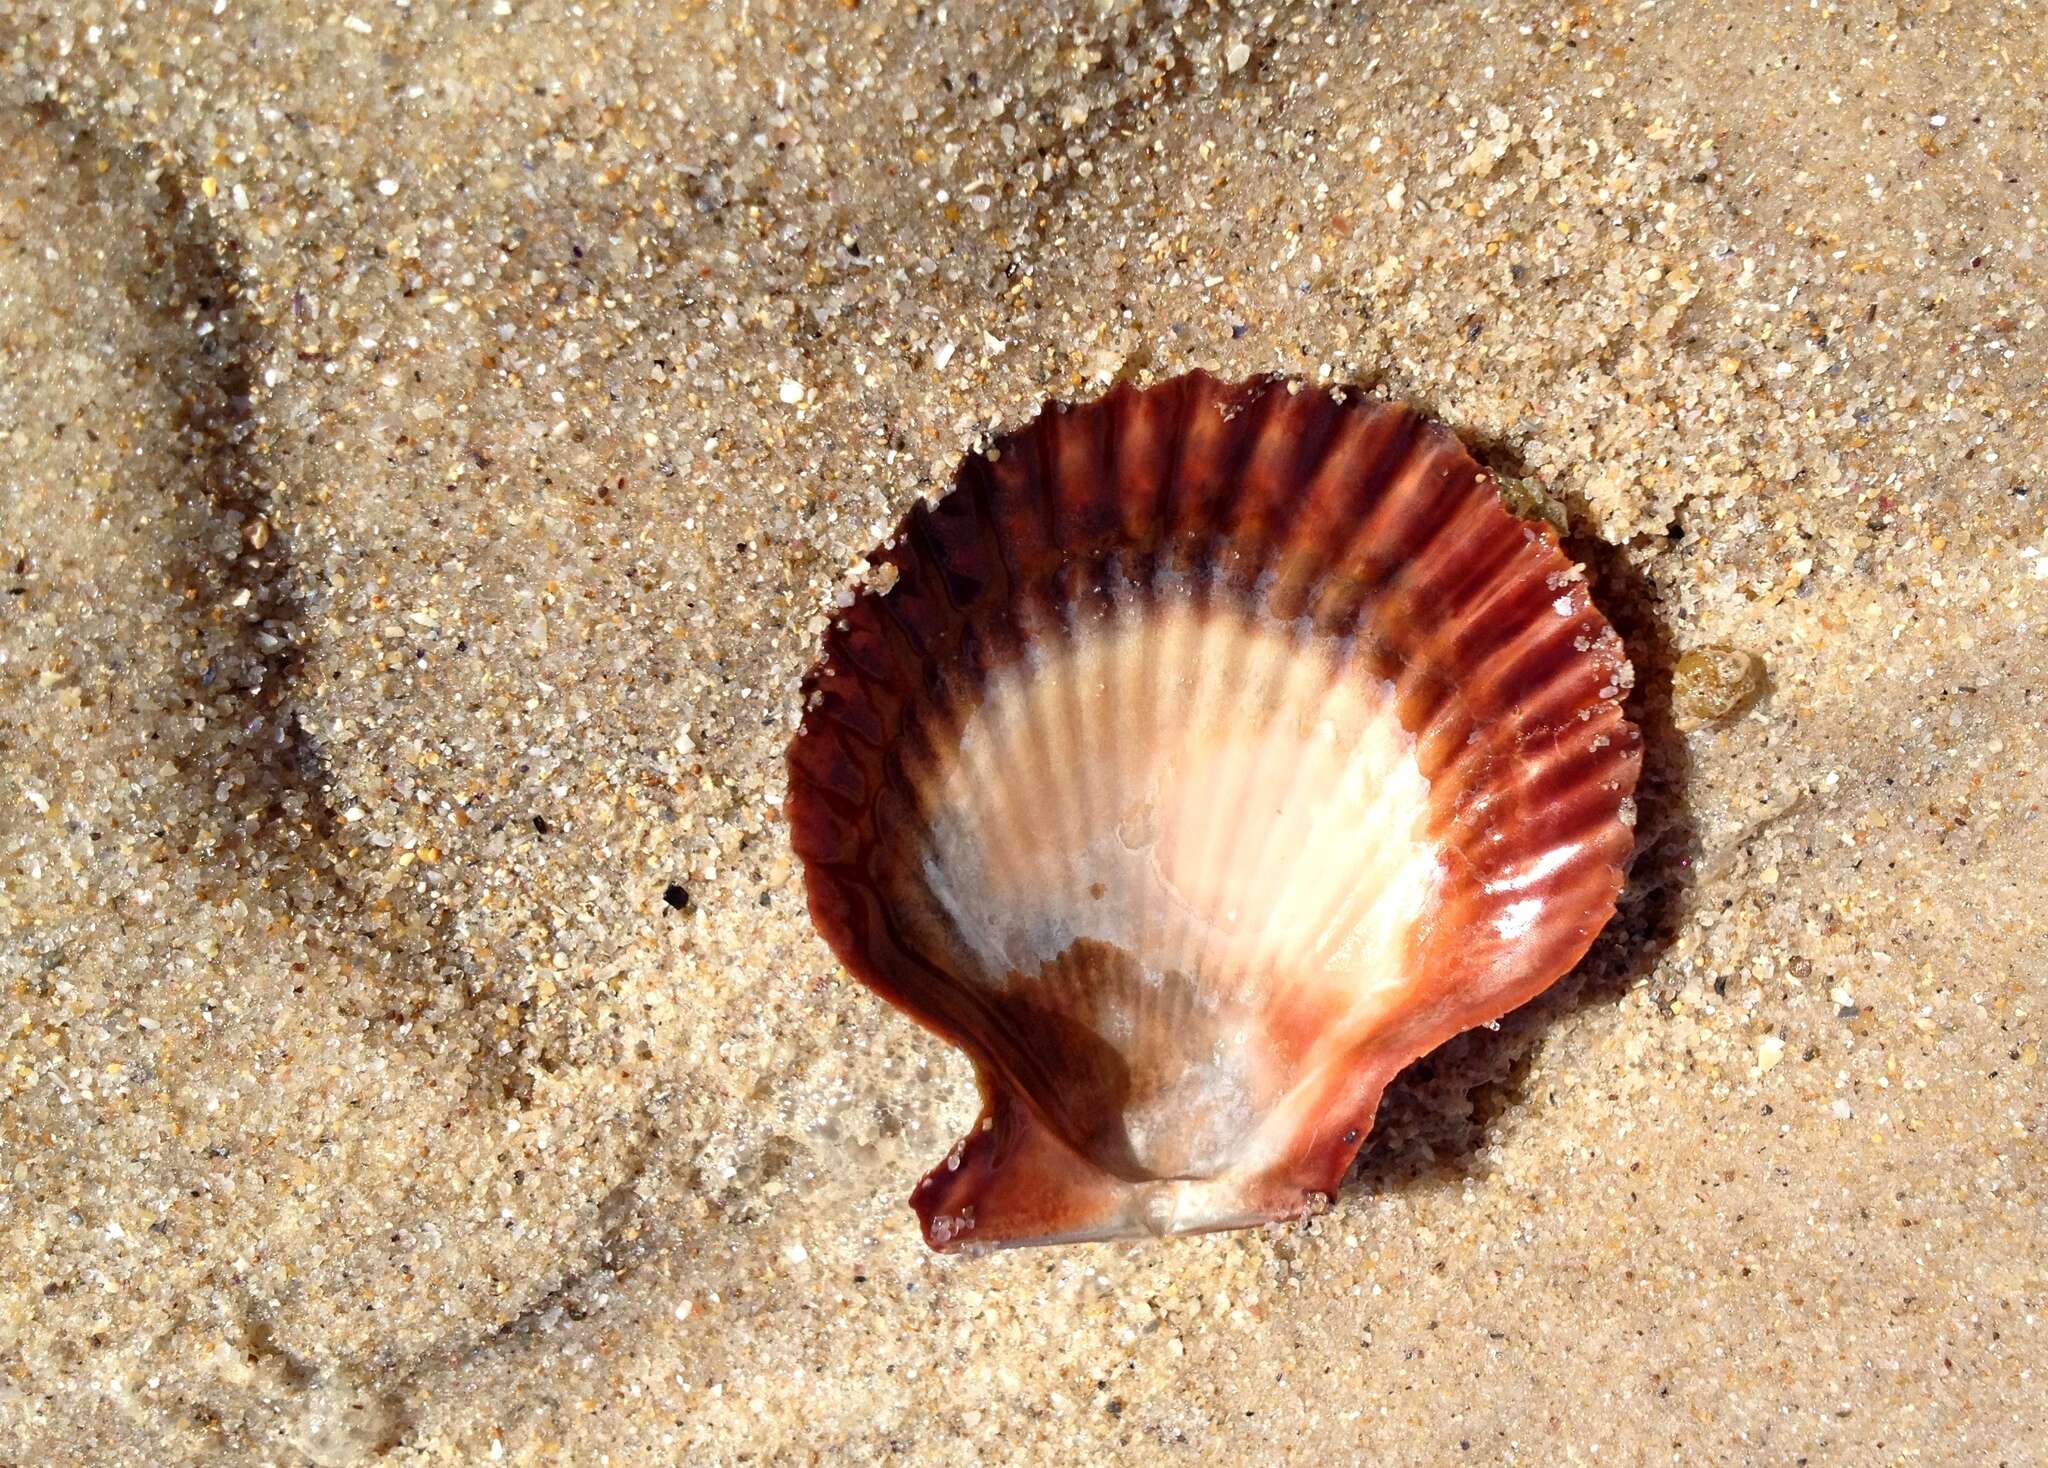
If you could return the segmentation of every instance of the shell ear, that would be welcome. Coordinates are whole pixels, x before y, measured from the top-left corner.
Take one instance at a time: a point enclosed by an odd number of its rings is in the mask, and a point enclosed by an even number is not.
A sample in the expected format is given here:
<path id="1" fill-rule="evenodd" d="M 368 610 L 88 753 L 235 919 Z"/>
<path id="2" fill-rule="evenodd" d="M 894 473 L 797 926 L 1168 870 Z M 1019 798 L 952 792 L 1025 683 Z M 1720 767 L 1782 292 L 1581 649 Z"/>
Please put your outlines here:
<path id="1" fill-rule="evenodd" d="M 789 818 L 817 926 L 851 973 L 973 1059 L 983 1099 L 981 1120 L 912 1198 L 932 1247 L 946 1250 L 1225 1228 L 1296 1216 L 1342 1180 L 1392 1074 L 1448 1037 L 1524 1003 L 1574 964 L 1612 914 L 1630 844 L 1639 741 L 1621 711 L 1626 659 L 1553 535 L 1516 520 L 1456 438 L 1398 405 L 1332 398 L 1272 381 L 1231 385 L 1198 374 L 1042 416 L 964 465 L 948 498 L 912 512 L 876 559 L 895 568 L 893 590 L 862 593 L 829 632 L 789 754 Z"/>
<path id="2" fill-rule="evenodd" d="M 1310 1195 L 1321 1192 L 1291 1169 L 1225 1180 L 1168 1178 L 1135 1180 L 1116 1176 L 1069 1145 L 1026 1104 L 1001 1091 L 985 1096 L 983 1115 L 946 1158 L 917 1184 L 910 1199 L 928 1246 L 940 1253 L 975 1253 L 994 1249 L 1220 1231 L 1300 1216 Z M 1339 1176 L 1357 1150 L 1355 1138 L 1350 1145 L 1336 1144 L 1343 1155 Z M 1361 1135 L 1371 1122 L 1368 1115 L 1355 1130 Z"/>
<path id="3" fill-rule="evenodd" d="M 940 1252 L 973 1251 L 985 1237 L 1009 1247 L 1054 1240 L 1073 1241 L 1119 1237 L 1131 1232 L 1131 1198 L 1125 1186 L 1079 1154 L 1006 1091 L 985 1094 L 984 1109 L 976 1125 L 914 1189 L 910 1200 L 928 1244 Z M 977 1237 L 977 1220 L 994 1220 L 1001 1226 Z"/>

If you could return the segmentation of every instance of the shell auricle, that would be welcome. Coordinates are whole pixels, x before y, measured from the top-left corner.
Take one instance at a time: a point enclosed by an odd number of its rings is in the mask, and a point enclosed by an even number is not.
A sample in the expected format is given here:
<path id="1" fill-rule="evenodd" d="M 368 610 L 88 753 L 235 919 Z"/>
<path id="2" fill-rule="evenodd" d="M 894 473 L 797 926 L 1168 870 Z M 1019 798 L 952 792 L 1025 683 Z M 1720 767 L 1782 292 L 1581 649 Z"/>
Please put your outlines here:
<path id="1" fill-rule="evenodd" d="M 890 569 L 828 630 L 790 753 L 789 816 L 816 926 L 851 974 L 971 1057 L 982 1097 L 980 1120 L 912 1193 L 928 1244 L 941 1250 L 1185 1233 L 1295 1218 L 1338 1188 L 1395 1073 L 1448 1038 L 1520 1006 L 1574 966 L 1613 912 L 1630 848 L 1640 741 L 1623 713 L 1626 655 L 1550 525 L 1516 518 L 1457 438 L 1403 406 L 1270 380 L 1231 385 L 1199 373 L 1044 413 L 965 463 L 944 499 L 912 510 L 873 561 Z"/>

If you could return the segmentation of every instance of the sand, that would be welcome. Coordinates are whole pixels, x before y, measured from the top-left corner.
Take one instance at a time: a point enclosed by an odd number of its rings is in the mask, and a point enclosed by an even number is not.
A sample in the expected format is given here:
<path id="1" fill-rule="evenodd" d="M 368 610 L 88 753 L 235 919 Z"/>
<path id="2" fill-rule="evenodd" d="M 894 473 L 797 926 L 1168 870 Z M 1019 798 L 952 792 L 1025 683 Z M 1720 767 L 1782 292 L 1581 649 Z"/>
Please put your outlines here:
<path id="1" fill-rule="evenodd" d="M 2048 28 L 2037 4 L 1302 7 L 442 3 L 15 4 L 0 24 L 0 1463 L 2038 1463 L 2048 1258 L 2043 1190 L 2048 571 Z M 936 1260 L 902 1200 L 975 1113 L 965 1063 L 843 978 L 808 924 L 780 809 L 796 682 L 867 549 L 968 450 L 1043 401 L 1196 367 L 1370 386 L 1418 402 L 1558 506 L 1636 660 L 1649 751 L 1639 857 L 1623 912 L 1579 972 L 1497 1030 L 1460 1039 L 1398 1083 L 1352 1182 L 1305 1225 L 1187 1240 Z M 1755 658 L 1756 687 L 1717 696 L 1695 670 L 1732 664 L 1708 648 Z"/>

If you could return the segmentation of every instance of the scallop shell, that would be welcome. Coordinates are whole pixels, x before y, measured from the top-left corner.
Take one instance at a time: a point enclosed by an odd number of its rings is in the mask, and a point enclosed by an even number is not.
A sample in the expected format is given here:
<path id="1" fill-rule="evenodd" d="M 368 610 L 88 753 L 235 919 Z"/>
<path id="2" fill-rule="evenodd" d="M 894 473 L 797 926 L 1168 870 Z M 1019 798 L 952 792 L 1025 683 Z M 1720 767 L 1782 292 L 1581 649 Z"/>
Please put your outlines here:
<path id="1" fill-rule="evenodd" d="M 1296 1218 L 1339 1186 L 1395 1073 L 1450 1037 L 1520 1006 L 1575 964 L 1613 912 L 1629 851 L 1640 743 L 1620 704 L 1630 676 L 1623 649 L 1548 525 L 1516 519 L 1456 437 L 1405 407 L 1264 381 L 1231 386 L 1199 373 L 1043 415 L 963 464 L 948 496 L 912 511 L 872 561 L 892 569 L 829 629 L 790 751 L 789 816 L 816 926 L 852 974 L 972 1058 L 983 1099 L 979 1122 L 912 1194 L 930 1246 L 942 1250 L 1194 1232 Z"/>

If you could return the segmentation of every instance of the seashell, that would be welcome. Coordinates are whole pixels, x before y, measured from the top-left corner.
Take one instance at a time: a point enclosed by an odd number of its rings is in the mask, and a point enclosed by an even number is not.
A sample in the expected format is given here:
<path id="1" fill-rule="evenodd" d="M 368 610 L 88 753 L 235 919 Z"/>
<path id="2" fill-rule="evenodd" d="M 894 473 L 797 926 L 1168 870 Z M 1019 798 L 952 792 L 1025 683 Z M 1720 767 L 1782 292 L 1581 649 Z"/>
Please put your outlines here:
<path id="1" fill-rule="evenodd" d="M 1044 414 L 964 463 L 948 496 L 912 511 L 872 559 L 879 573 L 828 631 L 790 750 L 788 813 L 815 924 L 851 974 L 972 1058 L 983 1100 L 979 1122 L 912 1194 L 929 1245 L 940 1250 L 1193 1232 L 1297 1218 L 1339 1186 L 1395 1073 L 1450 1037 L 1522 1005 L 1575 964 L 1613 912 L 1630 847 L 1640 743 L 1620 704 L 1631 677 L 1623 649 L 1548 524 L 1517 519 L 1455 436 L 1404 407 L 1263 381 L 1231 386 L 1199 373 Z"/>

